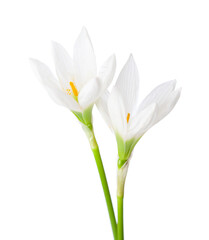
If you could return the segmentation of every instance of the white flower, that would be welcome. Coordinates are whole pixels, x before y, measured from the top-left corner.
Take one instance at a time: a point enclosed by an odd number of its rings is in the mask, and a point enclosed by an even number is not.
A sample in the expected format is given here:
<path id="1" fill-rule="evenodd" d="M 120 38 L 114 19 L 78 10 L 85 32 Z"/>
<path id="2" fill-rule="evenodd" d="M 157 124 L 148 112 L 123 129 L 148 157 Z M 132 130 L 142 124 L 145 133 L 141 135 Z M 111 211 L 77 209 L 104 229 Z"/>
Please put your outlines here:
<path id="1" fill-rule="evenodd" d="M 132 55 L 131 55 L 121 72 L 114 87 L 110 94 L 106 91 L 98 101 L 97 106 L 107 123 L 115 132 L 117 140 L 119 157 L 122 165 L 128 159 L 135 145 L 145 132 L 169 113 L 173 109 L 179 98 L 181 90 L 175 90 L 176 81 L 165 82 L 157 87 L 143 100 L 141 104 L 138 104 L 139 90 L 139 76 L 137 68 Z"/>
<path id="2" fill-rule="evenodd" d="M 59 43 L 53 43 L 53 48 L 55 67 L 56 67 L 57 79 L 45 64 L 35 59 L 31 59 L 31 63 L 38 77 L 45 87 L 50 96 L 54 99 L 57 104 L 63 105 L 68 108 L 77 116 L 79 120 L 85 124 L 91 124 L 91 112 L 93 105 L 110 84 L 114 76 L 116 63 L 114 54 L 108 58 L 97 74 L 96 61 L 92 45 L 86 29 L 83 28 L 74 45 L 73 58 L 72 60 L 64 48 Z"/>

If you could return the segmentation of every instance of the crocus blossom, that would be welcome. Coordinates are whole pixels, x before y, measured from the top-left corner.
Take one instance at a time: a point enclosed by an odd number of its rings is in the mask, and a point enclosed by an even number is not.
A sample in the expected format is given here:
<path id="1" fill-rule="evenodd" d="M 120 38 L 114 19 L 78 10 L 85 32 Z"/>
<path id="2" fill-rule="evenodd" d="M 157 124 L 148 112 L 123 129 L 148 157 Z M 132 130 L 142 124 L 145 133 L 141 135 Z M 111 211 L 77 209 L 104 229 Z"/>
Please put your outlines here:
<path id="1" fill-rule="evenodd" d="M 119 159 L 119 168 L 128 160 L 135 145 L 145 132 L 167 115 L 174 107 L 180 96 L 181 89 L 175 90 L 176 82 L 175 80 L 166 82 L 157 87 L 143 100 L 141 104 L 138 103 L 139 93 L 139 77 L 138 70 L 132 55 L 131 55 L 120 73 L 115 85 L 110 93 L 106 91 L 98 101 L 97 106 L 107 123 L 114 131 L 117 139 Z"/>
<path id="2" fill-rule="evenodd" d="M 91 124 L 91 114 L 93 105 L 110 84 L 114 76 L 116 63 L 114 55 L 110 56 L 102 66 L 98 73 L 97 72 L 96 61 L 94 51 L 86 29 L 83 28 L 75 43 L 73 53 L 73 58 L 70 57 L 65 49 L 60 44 L 53 42 L 53 52 L 57 78 L 53 74 L 45 64 L 35 59 L 31 59 L 31 63 L 34 70 L 40 80 L 49 94 L 54 100 L 58 104 L 62 105 L 70 109 L 82 123 L 86 125 Z"/>

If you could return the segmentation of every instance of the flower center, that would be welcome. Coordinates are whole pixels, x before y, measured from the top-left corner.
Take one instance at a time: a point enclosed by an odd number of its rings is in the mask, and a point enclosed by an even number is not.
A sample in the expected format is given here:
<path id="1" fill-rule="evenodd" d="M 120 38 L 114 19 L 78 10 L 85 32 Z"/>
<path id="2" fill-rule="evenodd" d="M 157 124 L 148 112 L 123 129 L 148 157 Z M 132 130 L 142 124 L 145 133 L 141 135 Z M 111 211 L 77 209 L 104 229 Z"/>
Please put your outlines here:
<path id="1" fill-rule="evenodd" d="M 128 112 L 127 116 L 126 120 L 127 118 L 127 123 L 129 123 L 130 116 L 130 112 L 129 114 Z"/>

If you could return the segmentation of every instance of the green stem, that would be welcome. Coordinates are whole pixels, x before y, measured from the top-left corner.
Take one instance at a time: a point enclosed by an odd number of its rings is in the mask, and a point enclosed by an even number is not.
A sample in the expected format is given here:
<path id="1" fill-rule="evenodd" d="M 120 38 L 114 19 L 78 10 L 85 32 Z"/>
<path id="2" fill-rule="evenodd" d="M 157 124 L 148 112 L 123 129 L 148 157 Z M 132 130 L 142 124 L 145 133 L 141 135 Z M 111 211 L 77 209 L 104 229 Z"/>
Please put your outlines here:
<path id="1" fill-rule="evenodd" d="M 112 228 L 114 239 L 115 240 L 117 240 L 117 225 L 114 211 L 111 198 L 109 189 L 107 181 L 106 176 L 103 165 L 100 153 L 99 148 L 94 135 L 93 129 L 83 125 L 83 129 L 85 132 L 89 141 L 95 159 L 99 174 L 106 202 L 110 220 Z"/>
<path id="2" fill-rule="evenodd" d="M 118 226 L 117 224 L 118 230 L 118 240 L 124 240 L 124 234 L 123 217 L 123 206 L 124 192 L 125 182 L 129 165 L 129 163 L 130 159 L 127 159 L 120 168 L 119 166 L 118 169 L 117 176 L 117 197 L 118 215 Z M 120 165 L 121 161 L 122 162 L 119 158 L 118 162 L 118 166 Z"/>
<path id="3" fill-rule="evenodd" d="M 124 236 L 123 223 L 123 196 L 119 196 L 117 197 L 118 211 L 118 240 L 124 240 Z"/>
<path id="4" fill-rule="evenodd" d="M 117 240 L 117 227 L 116 220 L 113 207 L 111 198 L 107 181 L 104 169 L 102 162 L 102 160 L 100 154 L 98 146 L 97 148 L 92 149 L 92 151 L 94 155 L 96 162 L 97 166 L 101 181 L 105 197 L 108 210 L 110 220 L 112 228 L 114 239 Z"/>

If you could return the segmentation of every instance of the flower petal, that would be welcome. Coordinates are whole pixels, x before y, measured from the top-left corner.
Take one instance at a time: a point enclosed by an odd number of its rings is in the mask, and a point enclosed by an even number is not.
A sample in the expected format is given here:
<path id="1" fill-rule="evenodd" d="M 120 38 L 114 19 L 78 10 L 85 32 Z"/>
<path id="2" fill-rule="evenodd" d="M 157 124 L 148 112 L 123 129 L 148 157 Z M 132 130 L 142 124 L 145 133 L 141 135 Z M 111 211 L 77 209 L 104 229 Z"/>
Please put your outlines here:
<path id="1" fill-rule="evenodd" d="M 59 44 L 55 42 L 52 42 L 53 49 L 54 61 L 58 78 L 60 82 L 62 88 L 66 90 L 67 89 L 69 88 L 69 82 L 74 80 L 73 62 L 72 61 L 71 57 L 70 57 L 65 49 Z"/>
<path id="2" fill-rule="evenodd" d="M 102 88 L 100 81 L 99 82 L 98 78 L 93 78 L 93 79 L 86 83 L 82 89 L 81 90 L 78 96 L 78 101 L 80 105 L 83 109 L 85 109 L 92 104 L 96 102 L 98 98 L 101 91 L 101 86 Z"/>
<path id="3" fill-rule="evenodd" d="M 115 55 L 113 55 L 109 57 L 102 66 L 99 71 L 98 76 L 101 81 L 103 86 L 103 90 L 105 90 L 110 84 L 113 79 L 115 73 L 116 65 L 116 59 Z"/>
<path id="4" fill-rule="evenodd" d="M 125 108 L 122 97 L 119 92 L 119 90 L 115 87 L 114 87 L 108 99 L 108 108 L 109 114 L 112 124 L 113 128 L 121 137 L 125 138 L 127 131 L 126 113 Z"/>
<path id="5" fill-rule="evenodd" d="M 108 110 L 108 108 L 107 104 L 110 93 L 106 90 L 101 97 L 97 100 L 96 104 L 99 111 L 102 116 L 107 124 L 112 131 L 112 125 Z"/>
<path id="6" fill-rule="evenodd" d="M 79 105 L 73 98 L 73 97 L 68 95 L 64 92 L 58 88 L 46 87 L 46 89 L 51 98 L 57 103 L 57 104 L 62 105 L 66 107 L 72 111 L 80 112 L 82 111 Z"/>
<path id="7" fill-rule="evenodd" d="M 131 54 L 128 60 L 122 70 L 117 80 L 116 85 L 116 86 L 119 90 L 122 96 L 125 106 L 126 110 L 126 114 L 129 113 L 133 113 L 135 106 L 136 108 L 139 92 L 139 77 L 138 70 L 132 55 Z"/>
<path id="8" fill-rule="evenodd" d="M 55 86 L 59 87 L 57 79 L 55 78 L 53 74 L 50 70 L 47 65 L 46 65 L 40 61 L 35 59 L 30 59 L 30 62 L 33 70 L 37 77 L 42 83 L 43 84 L 48 86 L 52 86 L 57 85 Z"/>
<path id="9" fill-rule="evenodd" d="M 81 111 L 80 107 L 76 101 L 70 96 L 69 96 L 64 92 L 60 89 L 55 78 L 48 67 L 43 63 L 37 60 L 33 59 L 30 60 L 30 61 L 35 73 L 44 86 L 46 90 L 50 96 L 57 104 L 62 105 L 63 105 L 71 110 L 76 111 Z"/>
<path id="10" fill-rule="evenodd" d="M 157 106 L 157 104 L 156 103 L 152 103 L 143 110 L 137 114 L 134 118 L 131 119 L 129 123 L 130 125 L 128 132 L 128 139 L 135 138 L 137 139 L 141 137 L 152 125 L 156 116 Z"/>
<path id="11" fill-rule="evenodd" d="M 153 90 L 151 92 L 142 102 L 139 107 L 138 112 L 139 112 L 145 108 L 149 105 L 154 102 L 158 104 L 160 106 L 163 101 L 164 103 L 164 101 L 175 88 L 176 84 L 176 80 L 172 80 L 164 83 L 158 86 Z"/>
<path id="12" fill-rule="evenodd" d="M 77 86 L 80 88 L 88 81 L 96 77 L 96 61 L 92 45 L 86 29 L 84 28 L 83 28 L 80 34 L 75 43 L 73 57 L 74 65 L 75 69 L 76 81 Z"/>
<path id="13" fill-rule="evenodd" d="M 178 101 L 180 97 L 181 92 L 181 88 L 176 90 L 171 93 L 170 94 L 161 106 L 159 106 L 159 109 L 156 120 L 155 121 L 155 125 L 158 122 L 170 113 L 175 106 Z"/>

